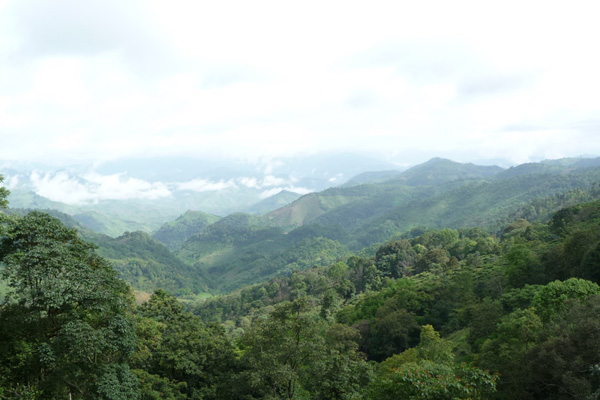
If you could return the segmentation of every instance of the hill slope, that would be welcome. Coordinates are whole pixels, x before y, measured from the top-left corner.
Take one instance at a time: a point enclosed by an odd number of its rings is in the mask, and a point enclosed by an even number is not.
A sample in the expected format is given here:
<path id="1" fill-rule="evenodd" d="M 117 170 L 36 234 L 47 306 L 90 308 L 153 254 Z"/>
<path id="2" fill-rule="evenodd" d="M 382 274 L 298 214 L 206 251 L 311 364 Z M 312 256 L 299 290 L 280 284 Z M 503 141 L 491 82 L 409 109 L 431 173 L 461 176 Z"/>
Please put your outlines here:
<path id="1" fill-rule="evenodd" d="M 219 221 L 220 217 L 199 211 L 187 211 L 187 212 L 174 221 L 165 224 L 153 234 L 154 238 L 155 238 L 172 250 L 179 248 L 184 242 L 192 236 L 201 232 L 207 226 Z"/>
<path id="2" fill-rule="evenodd" d="M 208 290 L 208 285 L 201 272 L 184 263 L 170 252 L 168 248 L 148 234 L 143 232 L 128 232 L 117 238 L 111 238 L 105 235 L 97 235 L 91 240 L 100 247 L 98 252 L 112 263 L 124 280 L 132 285 L 135 289 L 150 292 L 160 289 L 164 289 L 181 296 L 201 293 Z"/>
<path id="3" fill-rule="evenodd" d="M 281 228 L 269 226 L 268 220 L 245 214 L 238 213 L 227 217 L 208 227 L 200 233 L 188 239 L 176 253 L 179 258 L 204 274 L 213 283 L 216 290 L 227 291 L 236 289 L 244 285 L 261 282 L 272 277 L 316 266 L 322 266 L 335 261 L 349 253 L 345 246 L 338 242 L 335 230 L 316 227 L 300 228 L 286 234 Z"/>

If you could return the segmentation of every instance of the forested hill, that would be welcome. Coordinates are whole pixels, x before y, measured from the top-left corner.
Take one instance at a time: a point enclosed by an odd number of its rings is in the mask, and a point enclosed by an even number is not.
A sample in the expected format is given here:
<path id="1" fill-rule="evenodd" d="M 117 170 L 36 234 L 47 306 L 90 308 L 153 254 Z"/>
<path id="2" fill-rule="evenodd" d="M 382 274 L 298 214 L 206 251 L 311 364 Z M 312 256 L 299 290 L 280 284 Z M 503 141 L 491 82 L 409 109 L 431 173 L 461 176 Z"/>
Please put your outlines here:
<path id="1" fill-rule="evenodd" d="M 546 221 L 553 212 L 565 206 L 595 199 L 599 196 L 600 169 L 594 167 L 598 160 L 587 160 L 583 166 L 581 160 L 566 160 L 548 165 L 543 163 L 514 168 L 520 171 L 510 173 L 497 167 L 485 167 L 456 163 L 448 160 L 434 159 L 427 163 L 401 173 L 385 181 L 348 187 L 333 188 L 301 197 L 290 205 L 261 217 L 240 213 L 233 214 L 209 225 L 204 215 L 196 220 L 191 213 L 165 226 L 155 234 L 174 250 L 178 258 L 202 275 L 210 290 L 218 292 L 227 291 L 316 265 L 325 265 L 351 252 L 356 252 L 387 240 L 394 235 L 425 228 L 461 228 L 480 227 L 497 234 L 504 226 L 521 217 L 534 221 Z M 175 232 L 179 241 L 171 242 L 162 236 L 164 232 Z"/>
<path id="2" fill-rule="evenodd" d="M 600 159 L 569 159 L 561 163 L 547 163 L 527 164 L 506 170 L 496 167 L 486 167 L 457 163 L 442 159 L 434 159 L 426 163 L 412 168 L 384 182 L 366 183 L 358 186 L 334 188 L 302 197 L 290 205 L 268 214 L 269 219 L 276 225 L 289 228 L 307 224 L 338 225 L 351 232 L 351 236 L 358 238 L 357 242 L 350 244 L 353 249 L 386 239 L 390 234 L 407 230 L 417 226 L 442 227 L 457 227 L 501 225 L 508 213 L 535 199 L 550 196 L 573 189 L 588 189 L 600 179 Z M 361 232 L 369 233 L 361 237 Z"/>
<path id="3" fill-rule="evenodd" d="M 76 227 L 84 237 L 100 246 L 100 253 L 109 258 L 124 278 L 137 290 L 150 292 L 162 287 L 180 296 L 191 297 L 205 293 L 221 293 L 315 266 L 324 266 L 353 252 L 370 249 L 396 235 L 413 230 L 417 232 L 426 228 L 461 228 L 480 227 L 492 233 L 499 233 L 504 226 L 519 218 L 543 221 L 561 207 L 595 199 L 600 195 L 598 159 L 568 159 L 522 165 L 504 170 L 500 168 L 458 163 L 442 159 L 433 160 L 382 180 L 379 174 L 372 174 L 373 181 L 355 186 L 333 188 L 301 197 L 289 205 L 264 216 L 237 213 L 223 218 L 197 211 L 190 211 L 156 231 L 152 239 L 148 234 L 130 233 L 114 238 L 98 234 L 67 215 L 51 211 L 70 226 Z M 369 176 L 362 176 L 362 181 L 369 181 Z"/>
<path id="4" fill-rule="evenodd" d="M 74 231 L 47 214 L 8 215 L 0 211 L 0 265 L 7 298 L 0 306 L 0 398 L 5 399 L 287 399 L 363 399 L 367 400 L 416 399 L 593 399 L 600 394 L 597 371 L 600 352 L 600 200 L 562 208 L 545 222 L 536 222 L 531 207 L 541 209 L 589 195 L 584 191 L 574 191 L 537 200 L 514 213 L 533 216 L 532 221 L 518 218 L 493 234 L 481 228 L 414 230 L 400 234 L 369 252 L 345 255 L 320 267 L 300 270 L 224 295 L 185 306 L 165 290 L 157 290 L 144 305 L 134 305 L 129 287 L 117 277 L 117 271 Z M 239 213 L 208 226 L 197 235 L 225 239 L 228 245 L 284 234 L 279 228 L 263 225 L 265 220 Z M 146 234 L 130 233 L 117 240 L 121 246 L 103 250 L 115 258 L 127 246 L 153 242 Z M 306 226 L 287 233 L 298 240 L 312 237 L 314 227 Z M 245 227 L 245 237 L 230 236 L 231 227 Z M 0 207 L 4 206 L 5 191 L 0 190 Z M 130 249 L 141 256 L 139 248 Z"/>
<path id="5" fill-rule="evenodd" d="M 172 250 L 176 249 L 190 237 L 202 231 L 207 226 L 219 220 L 220 217 L 205 213 L 201 211 L 188 211 L 176 220 L 172 222 L 165 224 L 158 230 L 153 235 L 156 239 L 168 246 Z"/>

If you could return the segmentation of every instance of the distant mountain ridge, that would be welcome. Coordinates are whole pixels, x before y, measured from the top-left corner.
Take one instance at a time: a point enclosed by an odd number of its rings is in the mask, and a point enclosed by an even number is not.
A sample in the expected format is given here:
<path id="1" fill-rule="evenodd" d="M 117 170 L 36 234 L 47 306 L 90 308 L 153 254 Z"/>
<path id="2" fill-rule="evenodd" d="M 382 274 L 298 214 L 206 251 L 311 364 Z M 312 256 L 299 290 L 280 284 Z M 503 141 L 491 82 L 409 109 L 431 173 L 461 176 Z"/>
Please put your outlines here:
<path id="1" fill-rule="evenodd" d="M 266 215 L 273 224 L 288 229 L 309 224 L 334 225 L 357 232 L 352 236 L 364 238 L 350 247 L 356 248 L 382 239 L 385 235 L 411 228 L 418 225 L 437 226 L 449 224 L 455 227 L 468 226 L 470 219 L 483 223 L 482 219 L 488 218 L 490 225 L 503 215 L 504 211 L 531 200 L 575 188 L 589 187 L 594 181 L 600 159 L 577 159 L 561 162 L 526 164 L 506 170 L 499 167 L 457 163 L 449 160 L 436 158 L 407 170 L 388 180 L 348 187 L 343 186 L 303 196 L 288 206 Z M 368 240 L 369 235 L 374 239 Z"/>
<path id="2" fill-rule="evenodd" d="M 455 182 L 484 180 L 492 177 L 504 170 L 500 167 L 494 166 L 479 166 L 472 164 L 463 164 L 440 158 L 435 158 L 402 172 L 386 171 L 380 174 L 372 172 L 360 175 L 358 181 L 365 182 L 357 185 L 350 183 L 315 194 L 310 194 L 300 198 L 287 207 L 272 212 L 267 215 L 274 224 L 285 227 L 300 226 L 314 221 L 318 221 L 321 216 L 335 209 L 344 207 L 346 209 L 359 207 L 364 204 L 365 216 L 383 207 L 391 208 L 416 196 L 420 198 L 424 193 L 423 189 L 418 187 L 433 187 Z M 378 198 L 377 205 L 371 199 Z"/>
<path id="3" fill-rule="evenodd" d="M 590 169 L 600 167 L 600 157 L 596 158 L 566 158 L 555 160 L 546 160 L 536 163 L 527 163 L 511 167 L 499 173 L 497 177 L 501 179 L 524 175 L 539 174 L 567 174 L 573 171 Z"/>
<path id="4" fill-rule="evenodd" d="M 397 177 L 401 175 L 402 171 L 398 170 L 387 170 L 385 171 L 370 171 L 362 173 L 352 178 L 343 184 L 339 185 L 339 187 L 348 187 L 357 186 L 362 184 L 373 183 L 381 183 L 386 181 Z"/>
<path id="5" fill-rule="evenodd" d="M 486 179 L 494 176 L 504 169 L 498 166 L 482 166 L 469 163 L 460 163 L 442 158 L 434 158 L 422 164 L 413 167 L 403 172 L 395 179 L 403 182 L 408 185 L 414 186 L 421 185 L 437 185 L 457 180 L 472 179 Z"/>

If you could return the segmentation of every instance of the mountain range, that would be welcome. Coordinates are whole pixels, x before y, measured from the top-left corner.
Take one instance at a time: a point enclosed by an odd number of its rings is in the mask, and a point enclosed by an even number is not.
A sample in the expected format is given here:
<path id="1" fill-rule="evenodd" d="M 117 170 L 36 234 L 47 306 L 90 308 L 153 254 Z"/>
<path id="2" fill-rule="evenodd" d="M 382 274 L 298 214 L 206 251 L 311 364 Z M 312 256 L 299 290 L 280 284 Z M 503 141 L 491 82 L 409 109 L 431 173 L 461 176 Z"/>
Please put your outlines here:
<path id="1" fill-rule="evenodd" d="M 397 235 L 408 235 L 436 228 L 462 228 L 482 227 L 497 235 L 509 223 L 523 217 L 542 221 L 559 208 L 579 202 L 592 200 L 600 196 L 600 158 L 554 160 L 525 164 L 505 169 L 495 166 L 481 166 L 437 158 L 403 171 L 385 169 L 381 171 L 363 172 L 339 186 L 303 195 L 284 191 L 256 203 L 244 211 L 222 215 L 191 209 L 160 225 L 158 215 L 152 220 L 152 209 L 144 202 L 138 203 L 130 213 L 146 214 L 146 226 L 132 218 L 128 226 L 143 226 L 142 232 L 127 233 L 113 237 L 105 235 L 113 222 L 98 211 L 84 211 L 76 208 L 73 215 L 61 214 L 63 219 L 79 229 L 100 247 L 100 252 L 112 261 L 125 279 L 140 290 L 149 291 L 161 287 L 167 287 L 182 296 L 229 291 L 283 274 L 287 275 L 314 266 L 325 266 L 356 251 L 367 251 Z M 55 212 L 74 212 L 71 208 L 30 193 L 27 199 L 32 204 L 53 206 Z M 103 206 L 115 210 L 120 206 L 118 200 L 104 201 Z M 226 188 L 216 192 L 225 197 L 232 188 Z M 133 200 L 120 204 L 133 204 Z M 16 196 L 25 196 L 17 191 Z"/>

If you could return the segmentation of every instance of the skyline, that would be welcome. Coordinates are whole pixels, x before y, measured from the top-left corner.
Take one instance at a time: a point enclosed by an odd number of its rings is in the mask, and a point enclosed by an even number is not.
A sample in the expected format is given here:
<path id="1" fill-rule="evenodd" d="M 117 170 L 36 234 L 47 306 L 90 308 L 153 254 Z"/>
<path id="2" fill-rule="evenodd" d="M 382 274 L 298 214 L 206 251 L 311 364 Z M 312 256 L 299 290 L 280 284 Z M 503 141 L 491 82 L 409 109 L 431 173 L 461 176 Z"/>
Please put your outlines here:
<path id="1" fill-rule="evenodd" d="M 373 2 L 366 6 L 350 2 L 292 4 L 279 2 L 221 2 L 209 5 L 188 1 L 161 2 L 157 1 L 4 1 L 0 2 L 0 160 L 61 163 L 148 157 L 207 157 L 258 160 L 328 152 L 360 152 L 402 165 L 415 165 L 437 155 L 461 162 L 505 159 L 507 165 L 543 159 L 600 154 L 600 60 L 592 53 L 600 30 L 594 20 L 594 2 L 574 2 L 565 7 L 539 2 L 502 2 L 501 6 L 468 1 L 411 4 L 403 2 Z"/>

